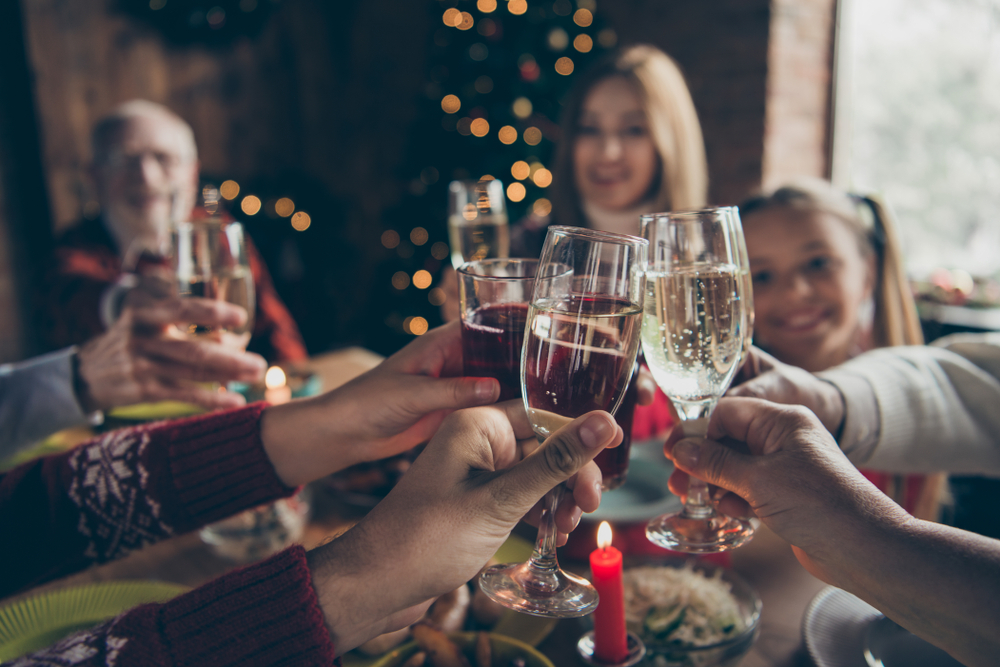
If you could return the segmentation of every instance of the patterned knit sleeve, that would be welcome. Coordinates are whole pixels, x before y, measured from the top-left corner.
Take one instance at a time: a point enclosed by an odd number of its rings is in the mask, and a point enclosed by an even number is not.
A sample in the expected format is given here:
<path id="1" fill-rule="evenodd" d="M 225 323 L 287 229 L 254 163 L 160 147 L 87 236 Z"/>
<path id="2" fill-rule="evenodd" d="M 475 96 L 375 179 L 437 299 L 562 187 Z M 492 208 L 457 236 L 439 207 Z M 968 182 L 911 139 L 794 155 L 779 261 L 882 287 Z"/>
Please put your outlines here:
<path id="1" fill-rule="evenodd" d="M 256 404 L 239 409 L 110 432 L 63 454 L 37 459 L 0 476 L 0 534 L 11 548 L 0 549 L 0 597 L 83 569 L 91 564 L 113 560 L 172 535 L 180 534 L 294 492 L 279 480 L 260 442 L 259 421 L 265 404 Z"/>
<path id="2" fill-rule="evenodd" d="M 99 626 L 73 635 L 48 648 L 18 659 L 9 667 L 137 667 L 210 666 L 217 667 L 314 666 L 334 664 L 335 652 L 310 578 L 304 550 L 300 547 L 293 547 L 257 564 L 230 573 L 167 603 L 141 606 Z"/>

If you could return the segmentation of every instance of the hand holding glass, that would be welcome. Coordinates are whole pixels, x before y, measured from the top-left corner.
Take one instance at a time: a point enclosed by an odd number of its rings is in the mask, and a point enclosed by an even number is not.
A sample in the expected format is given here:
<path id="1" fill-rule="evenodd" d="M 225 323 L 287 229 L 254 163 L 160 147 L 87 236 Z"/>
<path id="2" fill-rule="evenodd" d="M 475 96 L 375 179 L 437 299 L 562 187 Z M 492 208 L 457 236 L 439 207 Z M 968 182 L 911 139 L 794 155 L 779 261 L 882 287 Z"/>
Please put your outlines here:
<path id="1" fill-rule="evenodd" d="M 641 217 L 642 236 L 651 243 L 646 275 L 646 293 L 642 331 L 642 343 L 646 361 L 659 387 L 673 401 L 686 436 L 704 436 L 713 409 L 739 369 L 749 322 L 747 307 L 749 285 L 742 268 L 739 241 L 732 229 L 739 224 L 736 210 L 730 207 L 688 212 L 655 214 Z M 754 530 L 748 521 L 718 514 L 711 503 L 706 483 L 693 477 L 689 479 L 688 495 L 682 512 L 653 518 L 647 526 L 647 537 L 659 546 L 690 553 L 711 553 L 736 548 L 750 539 Z"/>
<path id="2" fill-rule="evenodd" d="M 596 409 L 614 413 L 620 404 L 634 368 L 638 347 L 646 241 L 640 238 L 567 227 L 550 227 L 542 252 L 528 315 L 521 365 L 522 391 L 530 422 L 540 442 L 573 419 Z M 598 595 L 588 581 L 562 571 L 557 563 L 555 514 L 563 489 L 562 485 L 546 495 L 534 552 L 527 563 L 500 565 L 488 568 L 480 578 L 481 588 L 498 604 L 530 614 L 553 617 L 583 616 L 597 607 Z"/>

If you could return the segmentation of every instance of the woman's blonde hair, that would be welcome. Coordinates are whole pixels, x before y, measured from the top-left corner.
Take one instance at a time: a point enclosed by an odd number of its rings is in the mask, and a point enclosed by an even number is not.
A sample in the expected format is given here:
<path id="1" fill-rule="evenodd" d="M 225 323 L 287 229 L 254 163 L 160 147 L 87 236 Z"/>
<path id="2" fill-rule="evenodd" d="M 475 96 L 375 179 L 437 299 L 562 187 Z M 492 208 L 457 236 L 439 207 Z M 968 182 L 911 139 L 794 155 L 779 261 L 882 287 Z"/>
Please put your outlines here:
<path id="1" fill-rule="evenodd" d="M 889 208 L 880 198 L 872 195 L 860 196 L 846 193 L 835 188 L 829 182 L 818 179 L 801 179 L 768 193 L 756 196 L 739 205 L 740 217 L 745 219 L 752 213 L 778 207 L 799 211 L 831 214 L 844 222 L 856 234 L 862 254 L 866 257 L 874 253 L 876 269 L 874 289 L 874 314 L 872 326 L 872 342 L 875 347 L 924 344 L 923 336 L 913 297 L 907 279 L 897 226 Z"/>
<path id="2" fill-rule="evenodd" d="M 586 226 L 574 177 L 573 156 L 579 121 L 586 96 L 599 82 L 612 77 L 621 77 L 632 84 L 641 101 L 659 159 L 659 181 L 652 190 L 655 211 L 679 210 L 701 208 L 706 203 L 708 178 L 704 144 L 696 111 L 684 78 L 675 62 L 658 48 L 646 45 L 635 45 L 612 53 L 596 63 L 578 78 L 564 103 L 561 121 L 560 139 L 554 164 L 553 209 L 557 222 L 565 225 Z"/>

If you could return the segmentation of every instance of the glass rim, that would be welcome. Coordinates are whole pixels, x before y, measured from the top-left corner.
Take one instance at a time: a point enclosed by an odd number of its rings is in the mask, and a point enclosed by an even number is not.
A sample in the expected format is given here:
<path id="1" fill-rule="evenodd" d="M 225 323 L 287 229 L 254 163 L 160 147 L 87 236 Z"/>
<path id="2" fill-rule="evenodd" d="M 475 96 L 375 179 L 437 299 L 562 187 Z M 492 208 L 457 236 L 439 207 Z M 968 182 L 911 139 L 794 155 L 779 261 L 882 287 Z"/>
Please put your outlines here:
<path id="1" fill-rule="evenodd" d="M 710 214 L 728 213 L 735 212 L 738 214 L 739 207 L 734 205 L 729 206 L 713 206 L 696 209 L 691 209 L 672 211 L 657 212 L 639 215 L 641 220 L 653 220 L 660 217 L 677 217 L 679 218 Z"/>
<path id="2" fill-rule="evenodd" d="M 480 186 L 487 187 L 493 187 L 488 184 L 495 182 L 502 188 L 502 182 L 500 179 L 494 178 L 487 180 L 468 178 L 470 179 L 454 179 L 450 181 L 448 186 L 450 191 L 454 191 L 459 189 L 463 186 L 472 187 Z"/>
<path id="3" fill-rule="evenodd" d="M 169 231 L 185 230 L 192 229 L 198 226 L 215 227 L 225 227 L 236 226 L 243 229 L 242 223 L 238 220 L 225 220 L 218 216 L 214 216 L 200 219 L 176 221 L 169 223 Z"/>
<path id="4" fill-rule="evenodd" d="M 556 225 L 550 225 L 547 230 L 562 234 L 583 237 L 592 240 L 607 242 L 613 242 L 623 245 L 627 245 L 648 246 L 649 242 L 644 237 L 614 232 L 609 232 L 580 227 Z"/>
<path id="5" fill-rule="evenodd" d="M 476 260 L 464 263 L 456 270 L 460 275 L 480 280 L 501 282 L 504 281 L 521 281 L 534 280 L 537 273 L 537 268 L 540 264 L 540 260 L 535 258 L 487 258 L 489 259 Z M 499 266 L 505 264 L 517 264 L 534 265 L 536 268 L 536 272 L 529 276 L 495 276 L 487 274 L 476 273 L 471 270 L 474 266 L 491 265 Z"/>

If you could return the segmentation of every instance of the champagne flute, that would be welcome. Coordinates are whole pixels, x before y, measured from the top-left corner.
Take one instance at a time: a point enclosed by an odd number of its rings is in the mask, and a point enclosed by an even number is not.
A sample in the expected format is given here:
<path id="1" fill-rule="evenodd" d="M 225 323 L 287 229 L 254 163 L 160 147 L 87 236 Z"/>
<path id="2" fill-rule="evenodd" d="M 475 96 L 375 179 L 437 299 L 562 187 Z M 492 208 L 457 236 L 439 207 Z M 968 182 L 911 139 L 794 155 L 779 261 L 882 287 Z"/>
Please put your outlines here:
<path id="1" fill-rule="evenodd" d="M 740 360 L 737 365 L 739 369 L 749 357 L 753 341 L 754 323 L 755 319 L 753 301 L 752 278 L 748 253 L 740 218 L 736 207 L 723 207 L 721 212 L 725 217 L 726 228 L 738 253 L 738 268 L 741 280 L 744 284 L 741 298 L 745 305 L 743 309 L 746 320 L 746 332 Z"/>
<path id="2" fill-rule="evenodd" d="M 449 213 L 448 224 L 453 266 L 457 269 L 466 262 L 491 258 L 505 258 L 509 255 L 510 233 L 503 186 L 501 181 L 495 179 L 484 181 L 454 181 L 449 184 Z"/>
<path id="3" fill-rule="evenodd" d="M 747 282 L 741 269 L 740 249 L 733 231 L 739 215 L 731 206 L 687 212 L 653 214 L 640 217 L 642 234 L 651 244 L 646 273 L 646 293 L 642 331 L 643 354 L 658 385 L 674 403 L 686 436 L 705 436 L 710 414 L 738 371 L 747 333 Z M 684 508 L 678 513 L 656 517 L 647 524 L 646 536 L 659 546 L 688 553 L 713 553 L 736 548 L 750 539 L 754 531 L 749 521 L 718 514 L 711 503 L 707 483 L 691 476 Z"/>
<path id="4" fill-rule="evenodd" d="M 641 238 L 569 227 L 550 227 L 541 255 L 528 314 L 521 365 L 522 392 L 529 419 L 540 443 L 570 420 L 596 409 L 614 413 L 620 404 L 633 371 L 639 344 L 639 333 L 647 241 Z M 486 569 L 480 579 L 480 586 L 495 602 L 522 612 L 545 617 L 573 617 L 588 614 L 596 608 L 599 595 L 587 580 L 562 571 L 557 563 L 555 513 L 564 490 L 562 484 L 545 496 L 536 545 L 527 563 L 499 565 Z"/>

